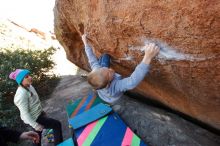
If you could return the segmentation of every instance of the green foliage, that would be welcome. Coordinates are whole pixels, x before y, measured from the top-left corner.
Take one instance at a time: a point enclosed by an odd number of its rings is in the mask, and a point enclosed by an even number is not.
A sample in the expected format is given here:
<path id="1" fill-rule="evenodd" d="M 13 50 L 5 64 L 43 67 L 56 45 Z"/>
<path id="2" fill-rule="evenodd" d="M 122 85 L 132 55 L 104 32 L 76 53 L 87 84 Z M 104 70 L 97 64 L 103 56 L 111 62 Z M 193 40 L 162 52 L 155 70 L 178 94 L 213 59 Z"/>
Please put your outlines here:
<path id="1" fill-rule="evenodd" d="M 13 98 L 17 88 L 17 83 L 8 77 L 10 73 L 11 72 L 18 68 L 22 69 L 26 69 L 30 70 L 34 83 L 34 85 L 36 89 L 41 91 L 40 98 L 42 94 L 44 96 L 45 96 L 49 94 L 49 90 L 47 85 L 45 85 L 51 82 L 50 78 L 51 79 L 57 79 L 55 75 L 48 75 L 47 73 L 53 68 L 55 64 L 50 57 L 54 54 L 55 50 L 55 49 L 51 47 L 51 48 L 43 50 L 37 50 L 37 51 L 17 49 L 13 51 L 12 51 L 8 49 L 1 49 L 0 52 L 0 114 L 1 124 L 6 125 L 11 127 L 17 123 L 15 122 L 19 122 L 20 117 L 19 116 L 19 112 L 13 103 Z M 42 87 L 45 90 L 38 89 Z"/>

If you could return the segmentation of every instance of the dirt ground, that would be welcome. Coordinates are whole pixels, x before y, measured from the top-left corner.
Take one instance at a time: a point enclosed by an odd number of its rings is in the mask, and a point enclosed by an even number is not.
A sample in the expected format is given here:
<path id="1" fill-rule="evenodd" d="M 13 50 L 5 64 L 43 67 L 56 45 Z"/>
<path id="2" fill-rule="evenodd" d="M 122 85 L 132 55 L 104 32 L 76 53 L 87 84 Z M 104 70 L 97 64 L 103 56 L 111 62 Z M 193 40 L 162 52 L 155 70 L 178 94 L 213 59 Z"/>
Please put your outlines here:
<path id="1" fill-rule="evenodd" d="M 123 96 L 113 107 L 114 111 L 115 111 L 120 115 L 127 125 L 149 145 L 158 146 L 174 146 L 178 145 L 185 146 L 220 146 L 220 136 L 215 134 L 192 123 L 184 119 L 179 116 L 164 110 L 160 109 L 139 101 L 133 97 Z M 51 95 L 51 98 L 43 102 L 44 109 L 50 117 L 57 119 L 62 122 L 62 127 L 64 139 L 68 139 L 71 135 L 71 131 L 68 126 L 67 115 L 65 109 L 68 99 L 72 98 L 76 99 L 87 95 L 91 88 L 84 77 L 82 77 L 79 75 L 72 75 L 68 76 L 63 76 L 60 82 Z M 50 146 L 54 144 L 52 144 L 43 139 L 43 146 Z"/>

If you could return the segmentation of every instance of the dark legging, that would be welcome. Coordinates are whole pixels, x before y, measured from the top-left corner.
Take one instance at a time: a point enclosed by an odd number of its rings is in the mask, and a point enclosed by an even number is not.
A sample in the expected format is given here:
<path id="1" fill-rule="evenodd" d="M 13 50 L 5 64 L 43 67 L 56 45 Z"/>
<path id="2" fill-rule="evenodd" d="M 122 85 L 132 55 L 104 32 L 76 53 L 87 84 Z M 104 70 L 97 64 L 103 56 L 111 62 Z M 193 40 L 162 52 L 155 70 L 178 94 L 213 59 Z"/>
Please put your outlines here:
<path id="1" fill-rule="evenodd" d="M 57 120 L 47 117 L 43 114 L 41 114 L 36 121 L 38 123 L 44 126 L 45 129 L 53 129 L 54 138 L 54 142 L 56 146 L 57 145 L 63 141 L 62 130 L 62 128 L 61 123 Z M 40 137 L 40 141 L 41 139 L 41 133 L 43 132 L 36 131 L 39 135 Z M 34 144 L 34 146 L 41 146 L 41 143 L 37 144 Z"/>

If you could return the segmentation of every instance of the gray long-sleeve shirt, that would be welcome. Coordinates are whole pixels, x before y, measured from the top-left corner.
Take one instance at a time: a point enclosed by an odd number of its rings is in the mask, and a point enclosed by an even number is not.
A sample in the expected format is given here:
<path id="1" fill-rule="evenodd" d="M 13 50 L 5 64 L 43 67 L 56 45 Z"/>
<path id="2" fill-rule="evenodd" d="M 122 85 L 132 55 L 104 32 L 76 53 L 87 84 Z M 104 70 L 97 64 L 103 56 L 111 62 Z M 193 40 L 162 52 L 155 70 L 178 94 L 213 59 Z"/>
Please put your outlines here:
<path id="1" fill-rule="evenodd" d="M 122 76 L 116 73 L 115 74 L 113 79 L 108 87 L 98 90 L 97 91 L 100 98 L 106 102 L 111 103 L 112 103 L 119 99 L 123 94 L 126 91 L 134 88 L 142 81 L 149 70 L 149 65 L 142 62 L 138 65 L 137 65 L 134 71 L 130 76 L 126 78 L 122 78 Z M 101 67 L 96 56 L 94 54 L 90 46 L 88 45 L 85 46 L 85 51 L 87 56 L 92 70 L 96 69 L 97 68 L 101 68 Z"/>

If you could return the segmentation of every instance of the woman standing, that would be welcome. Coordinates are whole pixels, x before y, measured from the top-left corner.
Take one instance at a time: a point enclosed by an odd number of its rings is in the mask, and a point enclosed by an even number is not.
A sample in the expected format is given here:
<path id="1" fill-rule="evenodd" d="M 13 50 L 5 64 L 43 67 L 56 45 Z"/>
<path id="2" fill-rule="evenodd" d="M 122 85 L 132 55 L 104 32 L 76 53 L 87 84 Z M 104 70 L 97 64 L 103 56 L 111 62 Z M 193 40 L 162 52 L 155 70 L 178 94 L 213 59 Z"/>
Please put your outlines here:
<path id="1" fill-rule="evenodd" d="M 36 91 L 32 85 L 32 79 L 30 75 L 30 71 L 25 69 L 17 69 L 9 75 L 9 78 L 15 80 L 18 84 L 18 88 L 15 95 L 14 100 L 15 105 L 17 106 L 20 112 L 20 116 L 24 123 L 29 124 L 39 135 L 41 141 L 41 135 L 42 131 L 44 128 L 48 128 L 53 129 L 54 133 L 54 135 L 55 145 L 56 145 L 62 142 L 63 140 L 61 123 L 57 120 L 47 117 L 44 111 L 43 111 L 39 97 Z M 36 144 L 33 145 L 39 146 L 42 144 L 40 143 Z"/>

